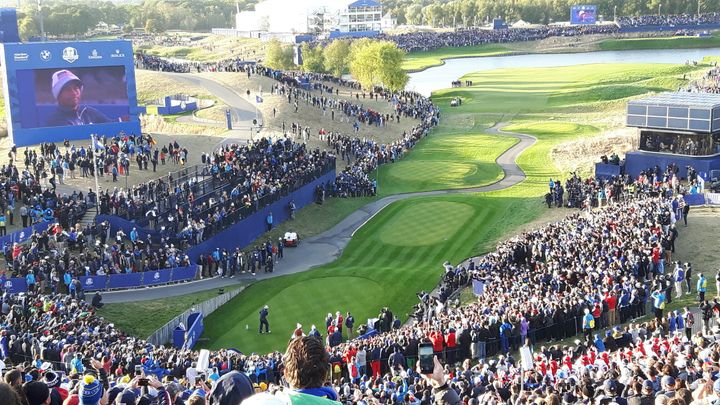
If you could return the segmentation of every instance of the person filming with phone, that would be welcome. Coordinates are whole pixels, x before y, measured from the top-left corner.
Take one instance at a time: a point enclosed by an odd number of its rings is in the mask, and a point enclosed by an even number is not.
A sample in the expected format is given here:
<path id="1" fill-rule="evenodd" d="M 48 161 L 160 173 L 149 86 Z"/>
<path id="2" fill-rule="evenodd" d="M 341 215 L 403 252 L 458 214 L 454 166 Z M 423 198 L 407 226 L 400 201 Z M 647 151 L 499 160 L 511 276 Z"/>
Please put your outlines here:
<path id="1" fill-rule="evenodd" d="M 447 376 L 442 365 L 437 356 L 434 355 L 432 343 L 428 341 L 418 344 L 418 350 L 419 360 L 417 364 L 417 371 L 432 388 L 432 393 L 434 398 L 433 405 L 457 405 L 461 404 L 461 400 L 457 392 L 449 386 Z"/>

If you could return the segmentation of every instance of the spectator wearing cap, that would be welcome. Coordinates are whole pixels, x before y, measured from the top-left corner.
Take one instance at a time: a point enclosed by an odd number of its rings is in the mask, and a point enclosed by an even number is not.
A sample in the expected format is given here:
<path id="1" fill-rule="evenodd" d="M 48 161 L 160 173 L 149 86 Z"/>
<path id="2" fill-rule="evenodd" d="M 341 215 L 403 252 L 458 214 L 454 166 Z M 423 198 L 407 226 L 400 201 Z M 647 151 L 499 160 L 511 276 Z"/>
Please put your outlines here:
<path id="1" fill-rule="evenodd" d="M 126 388 L 115 398 L 114 405 L 131 405 L 135 404 L 137 400 L 137 396 L 135 392 L 132 388 Z"/>
<path id="2" fill-rule="evenodd" d="M 698 279 L 696 288 L 698 293 L 698 298 L 699 302 L 703 302 L 705 299 L 705 295 L 707 288 L 707 280 L 703 274 L 699 272 L 699 277 Z"/>
<path id="3" fill-rule="evenodd" d="M 231 371 L 219 378 L 215 383 L 213 388 L 210 393 L 209 397 L 211 405 L 238 405 L 246 399 L 250 397 L 254 394 L 254 389 L 251 381 L 246 375 L 237 371 Z"/>
<path id="4" fill-rule="evenodd" d="M 103 383 L 94 376 L 90 374 L 84 375 L 80 384 L 79 393 L 80 400 L 79 405 L 96 405 L 107 404 L 107 393 L 103 386 Z"/>
<path id="5" fill-rule="evenodd" d="M 48 119 L 45 126 L 52 127 L 59 126 L 80 125 L 104 123 L 109 122 L 109 118 L 95 108 L 88 106 L 82 106 L 80 103 L 83 91 L 83 82 L 71 71 L 65 69 L 53 72 L 51 93 L 57 102 L 57 106 Z"/>
<path id="6" fill-rule="evenodd" d="M 676 389 L 676 382 L 674 377 L 668 375 L 664 375 L 661 380 L 661 390 L 657 394 L 656 398 L 661 397 L 659 396 L 664 396 L 668 399 L 672 399 L 675 395 Z"/>
<path id="7" fill-rule="evenodd" d="M 43 380 L 50 390 L 51 405 L 61 405 L 68 395 L 68 391 L 60 386 L 60 375 L 56 372 L 52 370 L 49 370 L 44 373 Z"/>

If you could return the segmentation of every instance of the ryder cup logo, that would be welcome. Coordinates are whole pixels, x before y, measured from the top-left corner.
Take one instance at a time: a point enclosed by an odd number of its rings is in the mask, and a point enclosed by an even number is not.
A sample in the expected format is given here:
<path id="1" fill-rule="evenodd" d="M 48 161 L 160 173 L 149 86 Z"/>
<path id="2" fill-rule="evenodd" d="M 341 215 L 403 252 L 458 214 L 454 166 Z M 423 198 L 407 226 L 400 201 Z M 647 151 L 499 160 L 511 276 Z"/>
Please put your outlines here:
<path id="1" fill-rule="evenodd" d="M 154 280 L 158 280 L 160 279 L 160 275 L 159 272 L 155 272 L 154 275 Z"/>
<path id="2" fill-rule="evenodd" d="M 89 279 L 86 279 L 85 285 L 90 286 L 94 285 L 92 284 L 94 283 L 92 278 L 87 278 Z"/>
<path id="3" fill-rule="evenodd" d="M 14 286 L 13 285 L 12 281 L 8 280 L 9 281 L 6 281 L 4 285 L 6 287 L 4 288 L 10 289 Z"/>
<path id="4" fill-rule="evenodd" d="M 72 63 L 79 59 L 79 57 L 76 49 L 72 47 L 67 47 L 63 49 L 62 55 L 62 59 L 70 63 Z"/>
<path id="5" fill-rule="evenodd" d="M 48 50 L 42 50 L 40 53 L 40 57 L 43 61 L 47 61 L 51 60 L 52 56 L 51 52 Z"/>

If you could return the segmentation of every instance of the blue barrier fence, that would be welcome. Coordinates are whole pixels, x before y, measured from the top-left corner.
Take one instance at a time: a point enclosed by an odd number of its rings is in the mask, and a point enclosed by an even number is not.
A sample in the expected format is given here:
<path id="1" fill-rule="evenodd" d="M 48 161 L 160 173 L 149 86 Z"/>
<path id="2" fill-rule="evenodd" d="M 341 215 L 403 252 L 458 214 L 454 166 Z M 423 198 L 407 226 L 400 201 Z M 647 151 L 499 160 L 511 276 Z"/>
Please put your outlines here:
<path id="1" fill-rule="evenodd" d="M 188 281 L 195 279 L 197 272 L 197 265 L 190 265 L 190 266 L 150 271 L 138 273 L 85 276 L 78 277 L 84 291 L 101 291 L 111 289 L 122 289 L 161 285 L 175 282 Z M 27 284 L 25 278 L 12 278 L 6 280 L 3 285 L 5 290 L 13 293 L 28 292 Z"/>
<path id="2" fill-rule="evenodd" d="M 188 254 L 191 260 L 196 262 L 201 254 L 206 254 L 218 248 L 231 250 L 237 247 L 243 248 L 249 245 L 267 230 L 266 218 L 271 211 L 273 215 L 273 227 L 290 219 L 290 213 L 288 208 L 290 201 L 293 201 L 298 209 L 315 201 L 315 190 L 318 185 L 322 185 L 335 180 L 335 172 L 331 171 L 284 197 L 265 207 L 214 235 L 204 242 L 189 249 Z"/>
<path id="3" fill-rule="evenodd" d="M 83 276 L 79 277 L 84 291 L 99 291 L 111 289 L 125 289 L 159 285 L 192 280 L 197 276 L 197 258 L 217 248 L 233 249 L 237 247 L 243 248 L 249 245 L 267 230 L 266 219 L 269 213 L 273 213 L 273 227 L 290 219 L 289 204 L 292 200 L 298 209 L 316 201 L 315 188 L 335 181 L 335 173 L 334 169 L 294 191 L 216 234 L 206 241 L 190 249 L 188 254 L 192 262 L 190 266 L 136 273 L 106 275 L 102 276 Z M 159 232 L 141 228 L 134 222 L 112 215 L 100 215 L 96 217 L 97 222 L 108 221 L 113 232 L 122 229 L 127 235 L 135 226 L 141 239 L 146 240 L 149 234 L 154 241 L 159 241 Z M 0 238 L 0 242 L 22 242 L 28 239 L 34 229 L 39 232 L 48 228 L 53 223 L 43 222 Z M 3 288 L 14 293 L 27 292 L 27 285 L 24 278 L 13 278 L 5 281 Z"/>
<path id="4" fill-rule="evenodd" d="M 5 242 L 12 244 L 16 242 L 21 243 L 29 239 L 29 238 L 35 230 L 40 233 L 46 230 L 56 222 L 40 222 L 28 227 L 24 228 L 11 233 L 4 236 L 0 237 L 0 246 L 4 246 Z"/>
<path id="5" fill-rule="evenodd" d="M 618 165 L 599 163 L 595 163 L 595 177 L 599 179 L 605 179 L 609 178 L 621 176 L 621 167 L 622 166 Z"/>

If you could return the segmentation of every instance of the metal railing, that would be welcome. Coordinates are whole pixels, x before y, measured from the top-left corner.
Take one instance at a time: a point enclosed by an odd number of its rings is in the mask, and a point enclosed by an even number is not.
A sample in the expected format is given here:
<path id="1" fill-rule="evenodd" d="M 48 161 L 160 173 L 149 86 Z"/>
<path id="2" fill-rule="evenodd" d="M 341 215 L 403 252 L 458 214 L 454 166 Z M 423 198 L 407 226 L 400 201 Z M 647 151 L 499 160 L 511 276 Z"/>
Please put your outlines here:
<path id="1" fill-rule="evenodd" d="M 192 313 L 199 312 L 203 314 L 203 317 L 206 317 L 236 296 L 246 288 L 241 286 L 240 288 L 227 292 L 193 306 L 168 322 L 163 326 L 151 334 L 146 340 L 153 345 L 159 346 L 172 341 L 173 333 L 176 327 L 182 322 L 188 328 L 187 322 L 188 318 Z"/>

